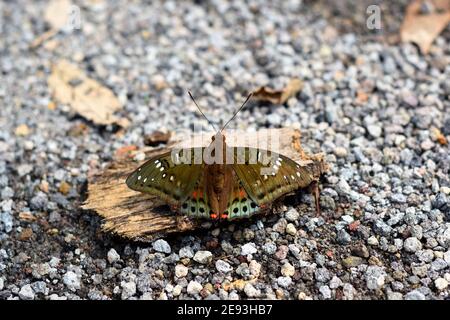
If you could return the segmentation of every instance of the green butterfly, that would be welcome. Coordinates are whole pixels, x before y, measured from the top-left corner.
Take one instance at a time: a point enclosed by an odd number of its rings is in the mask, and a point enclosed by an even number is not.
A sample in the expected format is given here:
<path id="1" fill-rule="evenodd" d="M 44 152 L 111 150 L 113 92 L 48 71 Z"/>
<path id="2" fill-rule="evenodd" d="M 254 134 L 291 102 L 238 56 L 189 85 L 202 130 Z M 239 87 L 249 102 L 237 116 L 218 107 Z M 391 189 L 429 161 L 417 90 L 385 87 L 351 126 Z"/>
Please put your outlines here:
<path id="1" fill-rule="evenodd" d="M 211 144 L 207 147 L 190 148 L 179 150 L 174 150 L 155 157 L 149 160 L 130 174 L 126 180 L 127 186 L 134 190 L 155 195 L 171 206 L 172 210 L 191 217 L 218 220 L 230 220 L 250 217 L 268 208 L 273 201 L 282 196 L 295 190 L 317 184 L 310 167 L 300 165 L 288 157 L 270 151 L 254 148 L 234 148 L 227 146 L 222 131 L 244 106 L 251 96 L 251 93 L 234 115 L 212 139 Z M 319 213 L 318 189 L 316 186 L 315 190 L 316 209 Z"/>

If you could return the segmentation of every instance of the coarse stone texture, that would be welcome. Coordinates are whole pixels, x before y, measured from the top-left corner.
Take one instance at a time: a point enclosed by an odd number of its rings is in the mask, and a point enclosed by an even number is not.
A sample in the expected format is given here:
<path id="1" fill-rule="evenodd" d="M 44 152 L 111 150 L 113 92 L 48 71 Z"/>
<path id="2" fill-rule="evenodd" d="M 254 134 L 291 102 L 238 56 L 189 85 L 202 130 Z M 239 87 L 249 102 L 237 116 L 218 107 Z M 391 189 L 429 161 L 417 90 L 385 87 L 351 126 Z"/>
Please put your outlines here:
<path id="1" fill-rule="evenodd" d="M 48 31 L 49 22 L 44 19 L 48 1 L 0 1 L 2 16 L 0 50 L 0 299 L 60 300 L 91 299 L 401 299 L 449 299 L 450 235 L 450 155 L 448 142 L 450 138 L 449 28 L 433 41 L 429 54 L 422 54 L 414 44 L 389 42 L 388 35 L 397 35 L 407 1 L 377 1 L 383 15 L 383 32 L 366 28 L 366 9 L 374 1 L 274 1 L 186 1 L 73 1 L 81 10 L 81 28 L 73 30 L 68 26 L 32 49 L 33 41 Z M 254 130 L 285 127 L 300 129 L 302 146 L 309 152 L 323 152 L 331 168 L 321 181 L 321 216 L 316 216 L 313 198 L 307 189 L 285 197 L 267 215 L 226 223 L 212 224 L 211 229 L 161 238 L 149 243 L 125 241 L 99 229 L 103 221 L 92 212 L 79 209 L 87 196 L 87 183 L 119 156 L 123 147 L 144 148 L 147 136 L 157 130 L 189 135 L 198 124 L 206 132 L 210 127 L 191 101 L 186 90 L 192 91 L 204 113 L 217 128 L 228 120 L 243 97 L 262 86 L 281 90 L 293 77 L 303 80 L 303 89 L 280 106 L 253 99 L 226 129 Z M 57 102 L 47 82 L 54 62 L 65 57 L 117 96 L 124 108 L 114 113 L 120 124 L 99 125 L 76 114 L 67 103 Z M 144 161 L 142 151 L 128 161 Z"/>

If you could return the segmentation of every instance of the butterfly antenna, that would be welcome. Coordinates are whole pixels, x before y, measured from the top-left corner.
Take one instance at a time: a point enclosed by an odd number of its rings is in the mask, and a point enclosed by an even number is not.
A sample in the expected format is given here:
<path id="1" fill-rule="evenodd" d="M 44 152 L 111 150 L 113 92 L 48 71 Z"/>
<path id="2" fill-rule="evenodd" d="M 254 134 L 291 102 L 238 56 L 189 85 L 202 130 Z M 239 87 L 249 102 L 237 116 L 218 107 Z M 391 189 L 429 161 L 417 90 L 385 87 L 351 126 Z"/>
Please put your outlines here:
<path id="1" fill-rule="evenodd" d="M 206 116 L 202 111 L 196 102 L 192 95 L 190 91 L 188 91 L 188 93 L 190 97 L 202 115 L 214 129 L 214 131 L 218 131 L 217 130 L 214 125 Z"/>
<path id="2" fill-rule="evenodd" d="M 243 104 L 240 107 L 237 111 L 235 111 L 231 119 L 227 121 L 225 125 L 224 125 L 220 131 L 222 132 L 226 127 L 236 116 L 244 107 L 248 101 L 249 101 L 253 94 L 252 91 L 247 97 Z"/>

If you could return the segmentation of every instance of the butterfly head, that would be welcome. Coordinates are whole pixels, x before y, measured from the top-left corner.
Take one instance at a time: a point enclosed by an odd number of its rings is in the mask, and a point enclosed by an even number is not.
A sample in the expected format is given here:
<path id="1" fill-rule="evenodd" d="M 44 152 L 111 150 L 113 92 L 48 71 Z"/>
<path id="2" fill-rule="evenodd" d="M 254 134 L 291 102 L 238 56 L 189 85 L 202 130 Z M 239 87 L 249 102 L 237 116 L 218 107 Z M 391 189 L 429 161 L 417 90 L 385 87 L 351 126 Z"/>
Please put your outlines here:
<path id="1" fill-rule="evenodd" d="M 224 134 L 222 134 L 222 131 L 219 131 L 211 138 L 213 142 L 217 140 L 218 141 L 222 141 L 222 143 L 226 143 L 225 142 L 226 139 Z"/>

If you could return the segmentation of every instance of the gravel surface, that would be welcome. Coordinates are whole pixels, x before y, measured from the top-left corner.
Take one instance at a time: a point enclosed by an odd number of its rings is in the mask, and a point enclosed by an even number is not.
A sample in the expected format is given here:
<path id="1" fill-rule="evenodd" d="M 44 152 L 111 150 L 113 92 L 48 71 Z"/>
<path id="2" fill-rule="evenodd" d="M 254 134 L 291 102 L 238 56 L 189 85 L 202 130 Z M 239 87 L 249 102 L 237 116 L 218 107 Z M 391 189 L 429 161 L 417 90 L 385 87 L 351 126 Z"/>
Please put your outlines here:
<path id="1" fill-rule="evenodd" d="M 450 267 L 450 147 L 439 142 L 437 129 L 450 140 L 450 58 L 448 29 L 436 40 L 429 55 L 423 56 L 413 44 L 390 44 L 381 33 L 368 32 L 360 22 L 343 31 L 337 25 L 339 11 L 322 2 L 283 1 L 273 5 L 263 1 L 152 1 L 109 1 L 74 1 L 82 10 L 82 30 L 65 30 L 34 51 L 29 48 L 30 42 L 47 30 L 42 15 L 46 1 L 0 1 L 0 228 L 0 299 L 326 299 L 445 299 L 449 297 Z M 273 216 L 243 221 L 207 231 L 161 239 L 148 244 L 127 243 L 99 231 L 100 221 L 94 214 L 78 209 L 86 196 L 87 177 L 113 159 L 116 149 L 131 144 L 143 146 L 144 135 L 159 130 L 190 129 L 196 120 L 206 126 L 185 92 L 190 89 L 211 119 L 217 124 L 225 120 L 246 93 L 264 84 L 280 88 L 295 76 L 304 79 L 304 90 L 281 107 L 252 103 L 232 125 L 236 128 L 254 130 L 263 127 L 293 126 L 304 130 L 303 143 L 310 151 L 325 151 L 331 168 L 321 187 L 322 217 L 316 217 L 311 196 L 288 197 Z M 53 62 L 61 58 L 72 60 L 91 77 L 112 89 L 125 106 L 117 115 L 130 119 L 129 127 L 97 126 L 72 113 L 68 107 L 53 102 L 46 82 Z M 404 6 L 399 5 L 386 12 L 386 21 L 403 16 Z"/>

